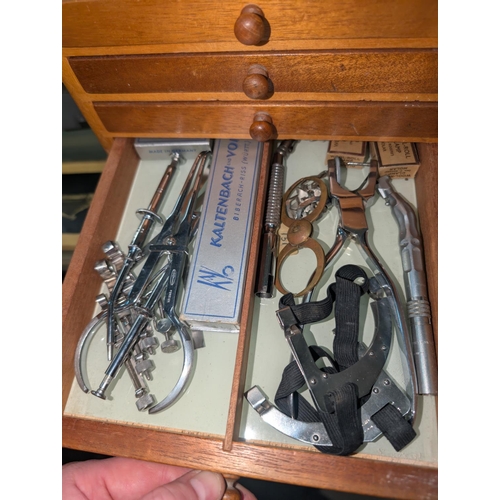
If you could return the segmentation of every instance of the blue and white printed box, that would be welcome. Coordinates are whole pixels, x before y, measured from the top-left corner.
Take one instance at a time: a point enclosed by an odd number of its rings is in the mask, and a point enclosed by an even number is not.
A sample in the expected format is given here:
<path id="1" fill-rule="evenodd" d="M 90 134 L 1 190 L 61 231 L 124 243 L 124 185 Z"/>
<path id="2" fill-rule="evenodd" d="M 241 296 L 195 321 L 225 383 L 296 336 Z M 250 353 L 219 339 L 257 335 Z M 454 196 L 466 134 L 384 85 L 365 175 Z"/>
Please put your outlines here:
<path id="1" fill-rule="evenodd" d="M 199 228 L 190 262 L 190 267 L 184 297 L 183 305 L 180 317 L 193 328 L 206 331 L 238 332 L 240 328 L 240 318 L 252 230 L 263 145 L 257 141 L 242 139 L 214 140 L 213 156 L 204 199 Z"/>

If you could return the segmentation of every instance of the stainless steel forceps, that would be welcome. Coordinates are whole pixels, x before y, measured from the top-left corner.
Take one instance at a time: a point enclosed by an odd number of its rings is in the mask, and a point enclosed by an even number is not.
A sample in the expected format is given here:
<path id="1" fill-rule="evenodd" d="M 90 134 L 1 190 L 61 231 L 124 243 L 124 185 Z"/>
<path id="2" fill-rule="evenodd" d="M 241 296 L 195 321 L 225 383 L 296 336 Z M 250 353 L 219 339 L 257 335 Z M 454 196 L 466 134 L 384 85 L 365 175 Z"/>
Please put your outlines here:
<path id="1" fill-rule="evenodd" d="M 170 339 L 169 329 L 179 334 L 184 354 L 183 366 L 180 377 L 171 392 L 159 403 L 149 408 L 149 413 L 156 413 L 167 408 L 176 402 L 187 387 L 191 378 L 195 360 L 195 347 L 192 334 L 188 326 L 179 319 L 176 309 L 181 287 L 183 275 L 187 264 L 188 246 L 196 230 L 199 215 L 194 211 L 201 185 L 201 179 L 210 151 L 199 154 L 187 177 L 182 190 L 171 213 L 164 223 L 160 232 L 145 248 L 147 259 L 124 302 L 115 308 L 116 316 L 129 311 L 134 320 L 126 331 L 115 355 L 105 372 L 105 375 L 98 389 L 90 392 L 101 399 L 106 399 L 106 392 L 121 368 L 132 355 L 141 334 L 153 319 L 153 311 L 162 303 L 163 317 L 161 321 L 161 332 L 167 334 L 167 339 Z M 175 349 L 164 349 L 164 353 L 177 350 L 178 344 Z M 82 337 L 90 337 L 88 328 Z M 98 321 L 95 317 L 91 325 L 97 325 Z M 79 350 L 83 351 L 82 341 L 79 345 Z"/>
<path id="2" fill-rule="evenodd" d="M 364 182 L 357 190 L 349 191 L 340 185 L 340 157 L 328 161 L 328 171 L 331 194 L 338 206 L 340 214 L 336 240 L 326 256 L 327 265 L 333 260 L 348 239 L 353 240 L 357 245 L 365 261 L 373 273 L 380 287 L 381 293 L 385 294 L 391 303 L 391 311 L 397 334 L 400 348 L 407 364 L 403 363 L 403 370 L 405 374 L 406 389 L 411 401 L 411 417 L 415 417 L 417 396 L 417 377 L 412 348 L 412 340 L 406 323 L 402 305 L 393 282 L 370 247 L 367 239 L 368 225 L 365 212 L 366 204 L 375 196 L 378 173 L 378 164 L 377 160 L 371 160 L 369 172 Z"/>

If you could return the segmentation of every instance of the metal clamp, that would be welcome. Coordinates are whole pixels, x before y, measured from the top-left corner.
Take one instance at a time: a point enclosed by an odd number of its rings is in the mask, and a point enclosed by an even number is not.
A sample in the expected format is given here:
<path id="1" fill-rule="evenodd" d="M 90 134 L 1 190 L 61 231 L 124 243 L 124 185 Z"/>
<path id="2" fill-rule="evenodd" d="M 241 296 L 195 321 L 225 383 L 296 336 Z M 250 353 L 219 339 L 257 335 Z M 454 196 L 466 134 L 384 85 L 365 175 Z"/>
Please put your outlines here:
<path id="1" fill-rule="evenodd" d="M 297 297 L 304 296 L 316 286 L 323 274 L 326 262 L 323 249 L 319 242 L 312 237 L 313 231 L 312 222 L 316 221 L 324 211 L 328 198 L 327 187 L 320 177 L 312 176 L 300 179 L 289 188 L 283 197 L 281 216 L 282 224 L 288 227 L 287 239 L 288 243 L 278 254 L 275 286 L 282 294 L 289 293 L 282 282 L 281 273 L 284 262 L 290 255 L 306 248 L 312 250 L 315 255 L 317 263 L 315 271 L 304 289 L 293 295 Z"/>
<path id="2" fill-rule="evenodd" d="M 82 334 L 77 347 L 75 359 L 75 368 L 78 384 L 84 392 L 89 392 L 102 399 L 106 399 L 106 393 L 122 366 L 134 371 L 131 375 L 138 401 L 136 406 L 141 410 L 148 409 L 149 413 L 158 413 L 176 402 L 189 385 L 195 364 L 195 349 L 204 345 L 198 333 L 193 340 L 189 327 L 179 319 L 176 309 L 181 287 L 181 280 L 187 264 L 188 246 L 195 232 L 199 219 L 194 210 L 201 184 L 202 175 L 210 153 L 202 152 L 196 159 L 187 177 L 182 190 L 169 217 L 165 221 L 159 234 L 145 247 L 144 252 L 147 257 L 137 279 L 125 290 L 117 278 L 110 292 L 111 298 L 106 302 L 101 296 L 98 301 L 107 308 L 92 320 Z M 160 323 L 162 318 L 169 323 L 173 332 L 165 332 L 169 339 L 174 333 L 179 335 L 184 357 L 182 371 L 173 389 L 163 400 L 156 404 L 155 399 L 146 396 L 144 379 L 150 379 L 149 372 L 155 365 L 146 357 L 154 352 L 159 343 L 156 339 L 151 339 L 152 325 Z M 83 374 L 83 355 L 86 345 L 104 323 L 112 326 L 112 332 L 107 331 L 108 338 L 112 338 L 116 353 L 112 359 L 97 390 L 90 390 Z M 140 240 L 141 248 L 146 238 L 142 223 L 129 249 L 139 248 L 135 243 Z M 151 224 L 153 218 L 148 208 L 143 215 L 143 223 Z M 158 189 L 152 202 L 156 207 L 163 195 Z M 103 274 L 108 280 L 110 268 L 101 265 Z M 122 270 L 133 260 L 126 258 Z M 115 291 L 120 284 L 120 295 Z M 169 348 L 162 352 L 172 352 Z"/>

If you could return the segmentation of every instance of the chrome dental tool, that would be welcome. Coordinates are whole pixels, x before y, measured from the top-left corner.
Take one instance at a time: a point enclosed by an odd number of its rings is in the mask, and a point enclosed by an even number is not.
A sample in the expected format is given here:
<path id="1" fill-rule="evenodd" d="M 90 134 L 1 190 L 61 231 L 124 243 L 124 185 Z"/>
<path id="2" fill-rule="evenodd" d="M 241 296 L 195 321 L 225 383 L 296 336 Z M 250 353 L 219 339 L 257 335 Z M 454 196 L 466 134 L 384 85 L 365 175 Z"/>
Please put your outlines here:
<path id="1" fill-rule="evenodd" d="M 171 213 L 165 221 L 159 234 L 142 250 L 145 256 L 144 264 L 137 278 L 125 273 L 122 290 L 114 304 L 113 341 L 117 352 L 106 370 L 105 375 L 97 390 L 90 390 L 84 378 L 83 355 L 85 348 L 100 327 L 107 323 L 109 302 L 105 296 L 99 296 L 97 301 L 104 309 L 89 324 L 82 334 L 75 354 L 75 370 L 78 383 L 84 392 L 89 392 L 102 399 L 106 399 L 106 392 L 123 365 L 131 375 L 136 396 L 138 409 L 156 413 L 174 404 L 183 393 L 190 381 L 195 363 L 195 349 L 203 346 L 203 339 L 188 328 L 178 317 L 176 309 L 188 256 L 188 246 L 197 229 L 199 215 L 195 210 L 202 184 L 202 175 L 211 153 L 207 151 L 199 154 L 188 174 L 183 187 Z M 168 349 L 161 348 L 163 352 L 173 352 L 182 346 L 184 355 L 181 375 L 171 392 L 158 405 L 148 392 L 144 379 L 150 380 L 150 371 L 155 367 L 147 354 L 154 354 L 158 341 L 153 336 L 153 325 L 170 340 L 177 332 L 180 337 L 180 344 L 176 341 L 171 342 Z M 111 294 L 118 281 L 104 264 L 100 264 L 101 274 Z M 145 240 L 142 223 L 133 239 L 136 244 Z M 164 195 L 158 190 L 150 205 L 159 206 L 158 198 Z M 166 187 L 167 181 L 159 184 Z"/>
<path id="2" fill-rule="evenodd" d="M 399 238 L 407 299 L 407 312 L 412 334 L 413 352 L 417 374 L 419 394 L 437 394 L 437 363 L 432 330 L 430 305 L 428 300 L 425 269 L 423 259 L 422 239 L 418 227 L 416 215 L 410 204 L 398 193 L 394 189 L 388 176 L 378 178 L 377 187 L 380 194 L 386 201 L 386 205 L 390 206 L 399 228 Z"/>
<path id="3" fill-rule="evenodd" d="M 155 413 L 172 405 L 182 394 L 190 380 L 194 363 L 194 343 L 189 327 L 179 320 L 175 308 L 187 259 L 188 245 L 195 230 L 198 217 L 194 212 L 195 205 L 201 185 L 201 178 L 209 153 L 204 151 L 196 159 L 184 184 L 183 188 L 171 214 L 166 220 L 160 233 L 148 246 L 149 254 L 139 275 L 125 303 L 122 308 L 134 307 L 137 317 L 123 340 L 117 353 L 105 372 L 105 376 L 98 389 L 91 393 L 102 399 L 106 399 L 106 391 L 121 367 L 130 355 L 144 327 L 151 321 L 153 310 L 163 293 L 164 295 L 164 313 L 179 334 L 184 353 L 184 360 L 181 374 L 176 384 L 168 396 L 159 403 L 148 409 L 149 413 Z M 157 278 L 145 300 L 140 300 L 144 290 L 150 283 L 153 272 Z M 157 273 L 157 268 L 164 256 L 168 263 Z"/>
<path id="4" fill-rule="evenodd" d="M 107 310 L 107 351 L 108 361 L 112 360 L 113 354 L 115 323 L 116 319 L 114 313 L 116 304 L 119 296 L 122 290 L 122 286 L 124 281 L 135 264 L 141 260 L 143 256 L 143 247 L 146 241 L 148 235 L 155 222 L 163 224 L 163 220 L 157 213 L 159 207 L 165 195 L 177 165 L 181 159 L 179 153 L 173 153 L 171 163 L 167 168 L 155 192 L 147 209 L 139 209 L 135 212 L 141 219 L 140 225 L 136 231 L 129 246 L 129 250 L 124 263 L 116 279 L 116 282 L 110 295 Z"/>
<path id="5" fill-rule="evenodd" d="M 146 346 L 139 359 L 133 356 L 129 357 L 124 364 L 133 384 L 136 398 L 136 405 L 139 411 L 143 411 L 153 405 L 156 401 L 155 397 L 149 391 L 146 380 L 149 374 L 149 370 L 144 370 L 151 361 L 147 359 L 147 354 L 154 354 L 154 350 L 158 344 L 158 340 L 153 336 L 153 332 L 146 329 L 140 342 L 144 342 Z M 95 301 L 101 306 L 102 310 L 87 326 L 80 338 L 75 354 L 74 366 L 76 379 L 83 392 L 88 393 L 90 390 L 84 376 L 83 356 L 85 347 L 95 334 L 106 322 L 109 300 L 105 294 L 99 294 Z M 96 263 L 95 267 L 111 294 L 116 282 L 117 276 L 125 261 L 126 257 L 115 242 L 108 242 L 103 245 L 103 250 L 107 258 Z M 114 339 L 118 348 L 124 338 L 124 334 L 130 327 L 130 315 L 128 311 L 124 314 L 118 315 L 114 324 L 115 332 Z M 128 293 L 135 279 L 131 273 L 126 279 L 122 288 L 123 293 Z"/>
<path id="6" fill-rule="evenodd" d="M 411 420 L 416 415 L 417 394 L 418 385 L 414 360 L 412 353 L 412 341 L 405 319 L 404 310 L 396 289 L 391 279 L 379 260 L 369 246 L 367 237 L 368 225 L 365 212 L 365 206 L 375 195 L 376 182 L 378 177 L 378 164 L 377 160 L 371 160 L 369 173 L 362 185 L 356 190 L 350 191 L 341 186 L 339 180 L 340 160 L 338 157 L 328 161 L 328 166 L 331 194 L 337 202 L 340 213 L 340 219 L 335 243 L 327 254 L 327 263 L 334 258 L 343 246 L 347 239 L 354 241 L 365 261 L 373 273 L 380 286 L 380 292 L 388 298 L 400 348 L 403 354 L 403 369 L 405 373 L 406 391 L 411 401 Z"/>

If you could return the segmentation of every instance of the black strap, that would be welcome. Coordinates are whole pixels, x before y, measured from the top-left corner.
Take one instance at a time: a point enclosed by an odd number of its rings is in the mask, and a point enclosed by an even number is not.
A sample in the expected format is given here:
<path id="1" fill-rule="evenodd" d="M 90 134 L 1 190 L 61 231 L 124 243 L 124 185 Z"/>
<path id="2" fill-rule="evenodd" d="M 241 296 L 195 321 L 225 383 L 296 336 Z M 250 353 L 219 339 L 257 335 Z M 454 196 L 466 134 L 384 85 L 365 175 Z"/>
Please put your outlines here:
<path id="1" fill-rule="evenodd" d="M 358 361 L 359 308 L 360 297 L 361 295 L 359 286 L 347 279 L 337 278 L 337 283 L 336 290 L 337 300 L 335 306 L 336 330 L 333 346 L 333 350 L 335 354 L 335 358 L 341 370 L 349 367 Z"/>
<path id="2" fill-rule="evenodd" d="M 400 451 L 403 448 L 416 437 L 416 433 L 410 424 L 392 404 L 388 404 L 371 416 L 371 419 L 389 441 L 396 451 Z"/>
<path id="3" fill-rule="evenodd" d="M 334 360 L 325 350 L 318 346 L 310 346 L 309 349 L 315 361 L 322 357 L 327 358 L 331 365 L 321 370 L 333 374 L 348 368 L 358 361 L 358 346 L 360 298 L 368 289 L 368 277 L 360 267 L 348 264 L 339 269 L 336 274 L 336 282 L 328 286 L 326 298 L 320 301 L 295 305 L 292 293 L 284 295 L 280 301 L 279 317 L 284 329 L 297 325 L 304 325 L 325 319 L 329 316 L 335 303 L 336 330 L 333 345 Z M 338 455 L 347 455 L 355 452 L 363 442 L 363 433 L 360 409 L 367 397 L 360 400 L 356 384 L 348 383 L 324 396 L 327 413 L 312 406 L 298 391 L 305 383 L 303 375 L 294 360 L 284 370 L 275 398 L 276 406 L 288 416 L 304 422 L 323 422 L 333 446 L 315 446 L 321 452 Z M 398 452 L 415 437 L 415 431 L 394 406 L 388 405 L 377 413 L 375 423 Z"/>
<path id="4" fill-rule="evenodd" d="M 318 450 L 324 453 L 339 455 L 347 455 L 353 453 L 363 443 L 363 433 L 360 412 L 357 402 L 357 387 L 353 384 L 346 384 L 339 389 L 329 394 L 333 407 L 333 412 L 329 413 L 317 410 L 302 396 L 297 391 L 306 383 L 295 361 L 292 361 L 284 370 L 281 383 L 278 388 L 275 399 L 276 406 L 285 414 L 302 422 L 322 422 L 334 446 L 315 446 Z M 334 369 L 329 366 L 326 370 L 333 374 Z"/>

